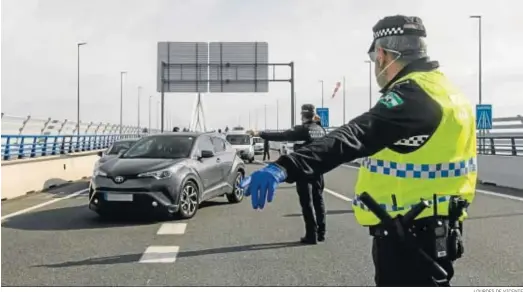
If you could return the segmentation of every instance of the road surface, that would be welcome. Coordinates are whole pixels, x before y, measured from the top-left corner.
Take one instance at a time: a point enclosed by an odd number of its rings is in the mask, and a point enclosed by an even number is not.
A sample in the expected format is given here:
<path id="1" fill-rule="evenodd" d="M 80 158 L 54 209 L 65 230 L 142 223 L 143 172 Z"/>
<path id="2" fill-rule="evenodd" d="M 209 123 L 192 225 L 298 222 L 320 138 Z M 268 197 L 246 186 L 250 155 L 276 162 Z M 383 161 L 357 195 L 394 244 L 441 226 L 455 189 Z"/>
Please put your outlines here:
<path id="1" fill-rule="evenodd" d="M 303 246 L 296 243 L 303 234 L 304 227 L 294 186 L 283 184 L 277 191 L 275 201 L 260 212 L 252 210 L 248 197 L 240 204 L 229 205 L 223 197 L 204 204 L 193 219 L 185 221 L 152 221 L 147 219 L 103 221 L 86 208 L 86 193 L 75 193 L 86 188 L 87 182 L 76 183 L 45 194 L 38 194 L 2 203 L 2 286 L 224 286 L 373 286 L 374 273 L 370 253 L 370 239 L 367 230 L 358 226 L 353 217 L 350 200 L 357 170 L 349 167 L 340 167 L 326 175 L 327 242 L 313 246 Z M 499 192 L 513 196 L 507 198 L 479 192 L 471 209 L 471 217 L 466 223 L 465 237 L 466 255 L 457 262 L 453 286 L 521 286 L 523 271 L 523 192 L 489 188 L 491 192 Z M 49 201 L 53 203 L 3 220 L 6 216 Z M 250 172 L 261 165 L 249 165 Z"/>

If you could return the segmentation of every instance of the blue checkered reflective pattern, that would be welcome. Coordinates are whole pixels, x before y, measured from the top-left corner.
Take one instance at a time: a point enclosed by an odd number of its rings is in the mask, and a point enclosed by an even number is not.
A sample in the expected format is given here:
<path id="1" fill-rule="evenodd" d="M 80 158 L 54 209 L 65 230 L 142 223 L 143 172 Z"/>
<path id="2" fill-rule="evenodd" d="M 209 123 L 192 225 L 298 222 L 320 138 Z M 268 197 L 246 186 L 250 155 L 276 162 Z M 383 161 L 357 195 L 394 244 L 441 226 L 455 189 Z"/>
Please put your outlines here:
<path id="1" fill-rule="evenodd" d="M 384 210 L 388 212 L 405 211 L 409 210 L 421 201 L 419 201 L 415 202 L 415 203 L 402 206 L 384 204 L 380 204 L 380 205 Z M 364 203 L 359 200 L 359 196 L 356 196 L 353 200 L 352 202 L 353 206 L 359 207 L 360 208 L 366 211 L 370 211 L 369 210 Z M 439 196 L 441 197 L 437 197 L 437 202 L 438 204 L 443 203 L 450 201 L 451 196 Z M 434 204 L 433 200 L 432 199 L 427 201 L 430 207 Z"/>
<path id="2" fill-rule="evenodd" d="M 368 157 L 363 160 L 361 166 L 368 169 L 370 172 L 379 174 L 395 176 L 401 178 L 409 178 L 430 179 L 447 178 L 463 176 L 473 172 L 477 171 L 477 161 L 476 157 L 465 160 L 455 162 L 432 164 L 399 163 L 395 162 L 370 158 Z"/>

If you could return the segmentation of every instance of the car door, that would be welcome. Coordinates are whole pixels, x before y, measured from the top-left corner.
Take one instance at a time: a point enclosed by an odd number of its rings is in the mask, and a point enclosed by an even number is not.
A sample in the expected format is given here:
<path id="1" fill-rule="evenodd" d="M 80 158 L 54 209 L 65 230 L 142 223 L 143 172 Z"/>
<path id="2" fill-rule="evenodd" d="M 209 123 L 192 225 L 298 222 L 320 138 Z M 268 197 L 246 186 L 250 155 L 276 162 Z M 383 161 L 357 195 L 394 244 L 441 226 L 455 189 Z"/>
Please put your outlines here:
<path id="1" fill-rule="evenodd" d="M 211 137 L 216 157 L 218 158 L 217 161 L 219 165 L 221 177 L 219 182 L 224 182 L 226 181 L 227 171 L 227 161 L 229 160 L 225 151 L 226 149 L 224 140 L 216 136 L 212 137 Z"/>
<path id="2" fill-rule="evenodd" d="M 219 163 L 221 159 L 215 155 L 215 156 L 207 158 L 200 158 L 197 170 L 202 180 L 204 186 L 206 192 L 216 186 L 221 180 L 221 171 Z M 198 150 L 200 151 L 205 150 L 214 152 L 214 147 L 210 137 L 207 135 L 202 135 L 198 140 Z"/>

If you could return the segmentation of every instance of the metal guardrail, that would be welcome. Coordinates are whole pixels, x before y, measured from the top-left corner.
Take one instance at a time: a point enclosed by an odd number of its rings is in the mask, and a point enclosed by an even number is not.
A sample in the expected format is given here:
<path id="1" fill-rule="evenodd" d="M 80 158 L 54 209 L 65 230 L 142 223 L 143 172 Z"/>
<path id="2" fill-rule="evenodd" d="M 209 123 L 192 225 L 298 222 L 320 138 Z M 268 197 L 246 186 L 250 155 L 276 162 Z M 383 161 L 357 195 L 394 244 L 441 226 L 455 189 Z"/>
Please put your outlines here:
<path id="1" fill-rule="evenodd" d="M 477 146 L 477 150 L 478 154 L 487 155 L 514 156 L 523 156 L 523 116 L 519 115 L 514 117 L 509 117 L 493 118 L 493 129 L 482 132 L 478 131 Z M 279 149 L 281 143 L 273 143 L 271 147 L 275 150 Z M 328 127 L 325 131 L 330 132 L 338 127 Z M 266 131 L 278 132 L 282 132 L 275 130 L 268 130 Z"/>
<path id="2" fill-rule="evenodd" d="M 137 134 L 110 134 L 108 135 L 19 135 L 1 135 L 2 142 L 1 146 L 2 156 L 2 160 L 10 160 L 34 158 L 68 154 L 89 151 L 106 149 L 114 142 L 121 139 L 136 138 L 141 136 Z"/>
<path id="3" fill-rule="evenodd" d="M 1 113 L 2 134 L 7 135 L 77 135 L 78 122 L 65 119 L 39 118 L 30 116 L 13 116 Z M 125 125 L 121 127 L 121 133 L 119 124 L 95 122 L 79 122 L 79 131 L 80 135 L 97 135 L 122 134 L 139 134 L 143 132 L 146 127 L 126 126 Z M 157 129 L 147 129 L 147 132 L 154 133 L 161 132 Z"/>

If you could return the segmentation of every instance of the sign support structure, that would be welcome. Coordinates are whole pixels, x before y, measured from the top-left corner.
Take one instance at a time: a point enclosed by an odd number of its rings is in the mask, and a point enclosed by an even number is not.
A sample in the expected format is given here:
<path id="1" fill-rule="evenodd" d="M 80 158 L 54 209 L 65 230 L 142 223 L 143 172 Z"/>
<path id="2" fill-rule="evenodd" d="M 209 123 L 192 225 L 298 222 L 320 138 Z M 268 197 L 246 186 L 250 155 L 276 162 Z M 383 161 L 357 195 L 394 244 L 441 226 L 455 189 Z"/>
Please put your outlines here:
<path id="1" fill-rule="evenodd" d="M 486 143 L 485 138 L 487 131 L 492 129 L 493 116 L 492 109 L 492 104 L 476 104 L 476 129 L 479 130 L 479 153 L 486 153 Z"/>
<path id="2" fill-rule="evenodd" d="M 191 130 L 195 130 L 198 126 L 205 132 L 206 124 L 202 93 L 246 93 L 269 92 L 269 82 L 291 82 L 291 116 L 295 117 L 294 82 L 294 62 L 286 63 L 268 63 L 268 42 L 213 42 L 209 43 L 203 42 L 158 42 L 158 72 L 157 91 L 161 93 L 161 130 L 164 131 L 164 103 L 165 93 L 174 93 L 189 92 L 198 94 L 190 126 Z M 290 78 L 279 78 L 276 74 L 276 67 L 290 67 Z M 290 122 L 294 126 L 294 118 Z M 268 73 L 272 70 L 272 76 Z"/>

